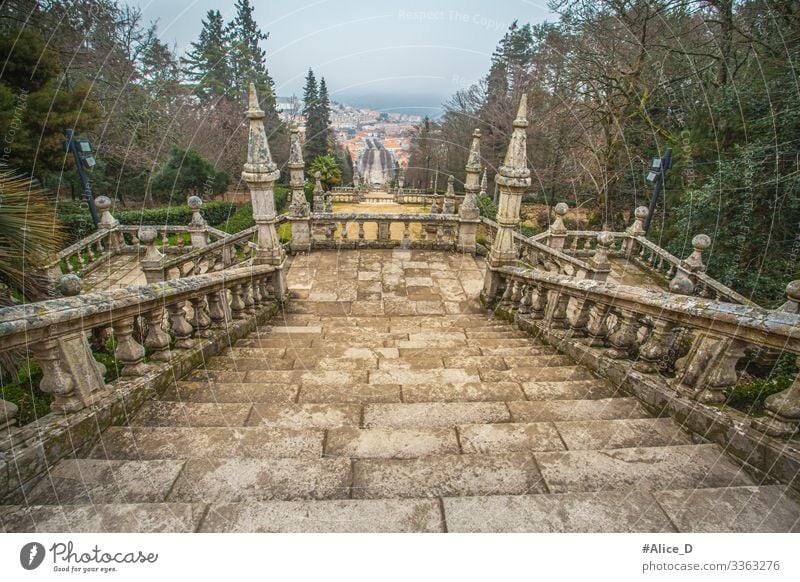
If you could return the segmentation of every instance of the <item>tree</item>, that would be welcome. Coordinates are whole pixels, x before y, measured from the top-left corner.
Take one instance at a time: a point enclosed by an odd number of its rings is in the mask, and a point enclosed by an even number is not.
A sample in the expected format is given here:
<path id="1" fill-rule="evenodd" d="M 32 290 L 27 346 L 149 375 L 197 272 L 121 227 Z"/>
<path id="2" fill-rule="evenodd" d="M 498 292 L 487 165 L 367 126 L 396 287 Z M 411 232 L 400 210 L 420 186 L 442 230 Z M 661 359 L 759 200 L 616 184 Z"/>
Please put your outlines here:
<path id="1" fill-rule="evenodd" d="M 192 195 L 206 196 L 222 194 L 227 189 L 230 179 L 227 173 L 217 170 L 195 150 L 183 150 L 173 147 L 166 163 L 152 179 L 152 190 L 160 199 L 171 202 L 178 201 L 182 202 Z"/>
<path id="2" fill-rule="evenodd" d="M 317 156 L 313 161 L 310 168 L 312 174 L 320 173 L 322 182 L 326 189 L 328 189 L 341 183 L 342 172 L 333 156 L 327 155 L 322 156 Z"/>
<path id="3" fill-rule="evenodd" d="M 205 18 L 202 22 L 202 28 L 197 42 L 191 43 L 192 50 L 185 55 L 181 60 L 185 67 L 184 71 L 193 87 L 194 93 L 205 102 L 219 99 L 228 96 L 230 91 L 234 87 L 233 73 L 229 64 L 228 47 L 224 21 L 219 10 L 209 10 Z"/>
<path id="4" fill-rule="evenodd" d="M 319 88 L 318 108 L 319 124 L 322 129 L 322 133 L 320 139 L 320 143 L 324 140 L 325 146 L 325 154 L 335 151 L 335 138 L 331 129 L 331 120 L 330 101 L 326 82 L 323 76 L 320 81 Z"/>
<path id="5" fill-rule="evenodd" d="M 314 161 L 317 157 L 329 155 L 329 131 L 330 107 L 326 85 L 322 78 L 318 85 L 312 69 L 309 68 L 304 89 L 304 103 L 303 114 L 306 120 L 305 139 L 305 159 Z"/>

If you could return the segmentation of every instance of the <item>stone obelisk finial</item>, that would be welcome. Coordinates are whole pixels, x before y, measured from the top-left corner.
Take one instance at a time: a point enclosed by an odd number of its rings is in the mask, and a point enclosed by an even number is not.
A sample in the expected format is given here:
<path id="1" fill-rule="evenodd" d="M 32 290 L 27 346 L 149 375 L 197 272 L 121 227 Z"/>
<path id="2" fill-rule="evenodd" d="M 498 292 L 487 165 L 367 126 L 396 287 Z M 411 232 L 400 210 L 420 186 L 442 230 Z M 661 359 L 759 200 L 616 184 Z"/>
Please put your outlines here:
<path id="1" fill-rule="evenodd" d="M 289 158 L 287 163 L 290 173 L 290 185 L 292 193 L 290 208 L 290 215 L 296 217 L 301 217 L 309 215 L 309 206 L 305 197 L 304 186 L 304 163 L 298 128 L 294 127 L 291 129 Z"/>
<path id="2" fill-rule="evenodd" d="M 516 253 L 513 241 L 513 232 L 520 219 L 520 210 L 522 195 L 531 185 L 530 170 L 527 165 L 527 148 L 526 129 L 528 125 L 527 116 L 527 96 L 523 94 L 519 104 L 517 115 L 513 122 L 513 131 L 504 160 L 498 171 L 495 180 L 500 192 L 497 216 L 498 230 L 488 257 L 488 267 L 483 292 L 485 298 L 491 299 L 496 292 L 499 282 L 493 270 L 516 262 Z"/>
<path id="3" fill-rule="evenodd" d="M 465 197 L 460 209 L 459 217 L 473 219 L 478 217 L 479 213 L 477 205 L 477 196 L 480 191 L 479 179 L 482 166 L 481 162 L 480 145 L 481 133 L 479 129 L 475 129 L 472 135 L 472 141 L 466 166 L 465 165 L 466 176 L 464 185 Z"/>

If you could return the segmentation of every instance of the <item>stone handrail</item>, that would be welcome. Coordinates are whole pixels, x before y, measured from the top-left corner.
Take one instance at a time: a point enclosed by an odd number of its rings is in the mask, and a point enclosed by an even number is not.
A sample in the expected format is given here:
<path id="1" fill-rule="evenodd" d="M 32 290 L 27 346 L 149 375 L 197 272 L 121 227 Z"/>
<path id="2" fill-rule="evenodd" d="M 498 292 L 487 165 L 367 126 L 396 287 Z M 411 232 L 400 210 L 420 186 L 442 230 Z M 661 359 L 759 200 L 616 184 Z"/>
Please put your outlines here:
<path id="1" fill-rule="evenodd" d="M 118 251 L 120 236 L 118 227 L 106 230 L 99 230 L 82 239 L 60 251 L 51 262 L 42 268 L 52 274 L 56 281 L 61 274 L 76 273 L 81 273 L 90 271 L 104 259 Z"/>
<path id="2" fill-rule="evenodd" d="M 745 348 L 751 343 L 796 355 L 800 353 L 800 315 L 786 310 L 769 310 L 755 306 L 703 299 L 659 291 L 573 278 L 520 267 L 501 267 L 495 271 L 505 283 L 499 306 L 503 311 L 548 328 L 566 330 L 572 340 L 603 349 L 607 357 L 618 360 L 632 359 L 634 369 L 645 374 L 658 374 L 676 370 L 672 384 L 679 393 L 706 404 L 719 404 L 725 401 L 724 391 L 735 385 L 738 377 L 735 364 L 745 356 Z M 800 425 L 800 383 L 797 378 L 791 388 L 766 400 L 767 419 L 755 420 L 754 426 L 772 435 L 791 435 Z M 680 337 L 690 338 L 691 344 L 685 354 L 679 353 Z M 792 299 L 800 289 L 800 283 L 792 283 L 787 291 Z"/>
<path id="3" fill-rule="evenodd" d="M 148 361 L 157 362 L 169 361 L 174 352 L 190 348 L 213 328 L 225 326 L 230 319 L 244 319 L 273 296 L 272 281 L 277 269 L 267 264 L 134 287 L 79 295 L 80 281 L 73 275 L 62 278 L 62 293 L 67 297 L 0 309 L 0 352 L 27 347 L 34 361 L 40 364 L 43 376 L 39 389 L 54 396 L 51 408 L 54 412 L 74 412 L 92 404 L 98 396 L 105 393 L 104 367 L 94 360 L 86 335 L 94 329 L 112 327 L 117 344 L 115 354 L 123 377 L 142 376 L 151 367 L 145 360 L 145 347 L 151 352 Z M 142 330 L 143 346 L 133 336 L 135 325 Z M 165 329 L 165 310 L 169 325 L 169 334 Z"/>
<path id="4" fill-rule="evenodd" d="M 311 239 L 312 248 L 373 247 L 387 248 L 397 246 L 435 248 L 453 248 L 456 244 L 455 240 L 462 226 L 457 214 L 373 213 L 313 213 L 310 217 Z M 367 239 L 365 225 L 370 223 L 376 224 L 376 238 Z M 420 232 L 412 233 L 411 224 L 420 226 Z M 395 225 L 394 234 L 391 230 Z"/>
<path id="5" fill-rule="evenodd" d="M 162 263 L 163 273 L 176 272 L 183 277 L 198 274 L 202 265 L 205 273 L 229 267 L 237 262 L 237 256 L 236 249 L 244 247 L 245 251 L 245 259 L 250 257 L 256 246 L 249 241 L 257 231 L 257 227 L 253 226 L 237 233 L 219 239 L 203 247 L 194 249 L 188 253 L 177 256 Z"/>

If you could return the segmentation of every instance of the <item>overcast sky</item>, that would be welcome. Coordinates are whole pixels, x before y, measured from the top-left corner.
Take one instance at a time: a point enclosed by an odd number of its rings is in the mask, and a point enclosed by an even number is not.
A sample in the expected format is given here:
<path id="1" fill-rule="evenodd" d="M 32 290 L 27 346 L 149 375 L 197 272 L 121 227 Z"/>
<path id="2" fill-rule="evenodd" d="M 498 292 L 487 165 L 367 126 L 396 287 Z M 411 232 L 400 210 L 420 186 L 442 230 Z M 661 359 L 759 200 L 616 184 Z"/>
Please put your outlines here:
<path id="1" fill-rule="evenodd" d="M 280 96 L 302 93 L 303 79 L 309 67 L 326 78 L 333 100 L 362 95 L 382 96 L 388 109 L 393 99 L 402 104 L 429 104 L 431 100 L 442 100 L 475 82 L 487 72 L 492 51 L 512 21 L 536 23 L 552 17 L 546 7 L 546 0 L 400 0 L 393 2 L 382 0 L 254 0 L 255 16 L 262 29 L 271 36 L 262 45 L 267 52 L 268 66 Z M 234 0 L 132 0 L 141 7 L 146 20 L 158 19 L 160 36 L 170 44 L 175 43 L 181 55 L 197 38 L 202 20 L 209 9 L 220 8 L 226 21 L 234 16 Z"/>

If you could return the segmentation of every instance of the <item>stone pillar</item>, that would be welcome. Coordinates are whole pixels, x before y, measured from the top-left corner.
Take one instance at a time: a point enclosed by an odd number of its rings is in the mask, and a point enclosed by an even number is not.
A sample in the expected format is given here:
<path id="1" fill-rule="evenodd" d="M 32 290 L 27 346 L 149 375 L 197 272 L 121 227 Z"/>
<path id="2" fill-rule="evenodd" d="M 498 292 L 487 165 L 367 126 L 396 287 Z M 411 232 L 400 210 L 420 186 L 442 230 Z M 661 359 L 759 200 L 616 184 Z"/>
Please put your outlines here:
<path id="1" fill-rule="evenodd" d="M 100 196 L 95 199 L 95 205 L 98 211 L 101 213 L 100 220 L 97 226 L 98 231 L 105 231 L 110 233 L 108 240 L 108 250 L 113 254 L 118 252 L 123 242 L 121 234 L 118 230 L 119 225 L 119 221 L 113 217 L 110 211 L 112 204 L 111 200 L 105 196 Z"/>
<path id="2" fill-rule="evenodd" d="M 290 184 L 292 195 L 288 218 L 291 228 L 291 237 L 290 248 L 293 253 L 309 251 L 311 247 L 310 238 L 310 211 L 308 203 L 305 197 L 304 184 L 304 163 L 298 128 L 291 128 L 290 153 L 288 163 L 290 174 Z"/>
<path id="3" fill-rule="evenodd" d="M 466 177 L 464 185 L 465 197 L 459 210 L 459 226 L 458 247 L 461 252 L 475 253 L 476 249 L 476 241 L 477 227 L 479 223 L 479 210 L 477 206 L 477 196 L 480 190 L 479 179 L 481 168 L 480 142 L 481 134 L 480 129 L 475 129 L 466 166 Z"/>
<path id="4" fill-rule="evenodd" d="M 276 215 L 274 197 L 274 184 L 280 174 L 276 164 L 272 160 L 263 122 L 265 115 L 264 111 L 260 109 L 254 83 L 250 83 L 249 106 L 246 114 L 249 119 L 249 132 L 247 160 L 243 168 L 242 177 L 247 183 L 250 190 L 254 218 L 257 229 L 257 246 L 254 264 L 269 264 L 277 267 L 274 279 L 275 294 L 279 300 L 283 298 L 286 292 L 285 272 L 284 267 L 285 256 L 279 241 L 276 226 Z"/>
<path id="5" fill-rule="evenodd" d="M 495 271 L 501 267 L 515 264 L 517 256 L 513 240 L 514 229 L 519 221 L 522 195 L 531 184 L 530 171 L 527 165 L 526 151 L 527 105 L 527 96 L 523 95 L 520 102 L 517 116 L 513 123 L 513 131 L 507 152 L 495 180 L 500 190 L 497 218 L 498 230 L 487 259 L 487 267 L 482 296 L 485 303 L 492 301 L 500 285 L 500 280 Z"/>
<path id="6" fill-rule="evenodd" d="M 629 259 L 638 248 L 638 243 L 632 238 L 646 235 L 644 228 L 644 222 L 649 212 L 648 206 L 639 206 L 634 211 L 634 215 L 635 219 L 633 224 L 626 230 L 629 238 L 625 242 L 625 248 L 624 255 Z"/>
<path id="7" fill-rule="evenodd" d="M 202 248 L 206 247 L 208 243 L 208 226 L 205 220 L 200 213 L 200 209 L 203 203 L 201 198 L 197 196 L 190 196 L 187 202 L 192 211 L 192 217 L 188 226 L 191 238 L 191 244 L 193 249 Z"/>
<path id="8" fill-rule="evenodd" d="M 148 284 L 164 281 L 165 276 L 163 269 L 163 263 L 164 255 L 156 248 L 155 243 L 158 234 L 155 228 L 151 226 L 144 226 L 139 229 L 138 234 L 139 242 L 145 244 L 145 255 L 140 261 L 140 266 L 145 275 L 146 280 Z"/>
<path id="9" fill-rule="evenodd" d="M 563 249 L 567 235 L 567 229 L 563 219 L 569 209 L 568 205 L 562 202 L 555 205 L 554 210 L 556 217 L 549 229 L 549 234 L 548 245 L 552 248 L 559 250 Z"/>
<path id="10" fill-rule="evenodd" d="M 453 175 L 448 176 L 447 188 L 444 196 L 444 200 L 442 210 L 442 214 L 455 214 L 455 202 L 454 181 L 455 179 Z"/>

